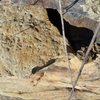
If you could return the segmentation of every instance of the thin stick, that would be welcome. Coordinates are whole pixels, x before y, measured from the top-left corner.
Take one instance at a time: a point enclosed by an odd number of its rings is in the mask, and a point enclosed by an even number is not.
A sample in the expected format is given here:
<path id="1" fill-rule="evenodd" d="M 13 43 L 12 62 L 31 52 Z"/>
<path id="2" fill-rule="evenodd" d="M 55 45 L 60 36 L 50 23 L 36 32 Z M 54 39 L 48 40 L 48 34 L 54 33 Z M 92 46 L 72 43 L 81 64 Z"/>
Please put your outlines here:
<path id="1" fill-rule="evenodd" d="M 37 4 L 39 0 L 37 0 L 31 5 L 36 5 Z"/>
<path id="2" fill-rule="evenodd" d="M 64 48 L 66 56 L 67 64 L 69 71 L 71 79 L 71 83 L 73 86 L 72 75 L 70 64 L 69 58 L 68 51 L 66 44 L 66 40 L 65 33 L 64 29 L 65 31 L 64 27 L 64 23 L 63 19 L 62 10 L 61 1 L 59 0 L 59 7 L 61 20 L 62 27 L 62 31 L 64 43 Z M 76 100 L 75 97 L 76 98 L 74 93 L 74 99 L 75 100 Z M 74 92 L 74 90 L 72 91 Z"/>
<path id="3" fill-rule="evenodd" d="M 63 10 L 64 10 L 63 15 L 68 12 L 68 10 L 72 8 L 79 0 L 76 0 L 69 5 L 64 7 Z"/>
<path id="4" fill-rule="evenodd" d="M 76 79 L 73 85 L 70 96 L 69 96 L 68 100 L 71 100 L 71 98 L 73 94 L 75 87 L 78 81 L 84 67 L 84 66 L 86 63 L 88 59 L 89 54 L 92 48 L 96 38 L 98 32 L 100 28 L 100 23 L 99 23 L 95 31 L 92 39 L 90 44 L 86 53 L 82 64 L 80 68 Z"/>

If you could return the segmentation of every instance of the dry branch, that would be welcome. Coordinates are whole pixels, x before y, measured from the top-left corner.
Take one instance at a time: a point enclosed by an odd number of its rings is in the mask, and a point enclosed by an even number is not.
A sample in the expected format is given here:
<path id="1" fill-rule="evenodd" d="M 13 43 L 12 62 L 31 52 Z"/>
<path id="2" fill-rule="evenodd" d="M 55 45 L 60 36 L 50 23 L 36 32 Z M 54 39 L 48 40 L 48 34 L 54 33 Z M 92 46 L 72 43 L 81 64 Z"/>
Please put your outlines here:
<path id="1" fill-rule="evenodd" d="M 100 28 L 100 23 L 99 23 L 96 30 L 95 31 L 92 39 L 87 51 L 82 64 L 80 68 L 76 79 L 73 85 L 73 86 L 70 96 L 68 100 L 71 100 L 72 95 L 74 91 L 74 89 L 79 79 L 85 64 L 86 64 L 86 63 L 88 59 L 89 54 L 92 48 L 95 41 L 97 35 Z"/>

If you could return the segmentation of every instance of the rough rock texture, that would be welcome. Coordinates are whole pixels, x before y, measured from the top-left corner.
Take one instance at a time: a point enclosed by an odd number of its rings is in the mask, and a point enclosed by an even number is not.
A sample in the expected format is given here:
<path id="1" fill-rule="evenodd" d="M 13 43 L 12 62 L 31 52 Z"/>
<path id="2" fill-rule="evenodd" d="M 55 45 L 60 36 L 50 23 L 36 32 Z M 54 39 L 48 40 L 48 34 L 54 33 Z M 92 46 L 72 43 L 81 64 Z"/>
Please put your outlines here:
<path id="1" fill-rule="evenodd" d="M 41 7 L 35 6 L 28 6 L 24 7 L 24 6 L 19 7 L 12 5 L 14 6 L 8 5 L 0 5 L 0 64 L 4 70 L 5 71 L 10 75 L 12 75 L 20 77 L 29 77 L 31 73 L 33 68 L 37 66 L 42 66 L 52 59 L 55 59 L 62 54 L 64 54 L 63 45 L 63 40 L 57 29 L 52 25 L 48 19 L 47 15 L 46 10 Z M 2 77 L 2 73 L 1 71 L 1 75 Z"/>
<path id="2" fill-rule="evenodd" d="M 82 5 L 84 11 L 88 13 L 90 18 L 94 19 L 100 22 L 100 0 L 85 0 L 85 5 Z"/>
<path id="3" fill-rule="evenodd" d="M 87 28 L 89 30 L 94 32 L 98 24 L 98 21 L 97 21 L 99 17 L 99 0 L 91 0 L 93 1 L 89 0 L 79 0 L 77 4 L 75 4 L 71 9 L 70 8 L 68 12 L 64 14 L 64 18 L 66 21 L 67 22 L 71 25 L 76 26 L 76 28 Z M 82 59 L 82 55 L 83 57 L 89 44 L 92 36 L 90 38 L 86 38 L 82 35 L 80 34 L 83 34 L 83 33 L 78 31 L 76 32 L 77 31 L 73 32 L 71 31 L 67 33 L 74 34 L 72 33 L 77 34 L 71 37 L 71 41 L 73 42 L 74 46 L 74 48 L 78 50 L 77 54 L 77 55 L 81 56 L 78 58 Z M 59 13 L 59 5 L 58 0 L 45 0 L 47 1 L 43 0 L 20 0 L 22 1 L 14 0 L 2 0 L 3 2 L 8 1 L 11 3 L 11 2 L 19 5 L 22 4 L 26 5 L 26 4 L 30 5 L 28 4 L 37 4 L 43 6 L 44 8 L 48 8 L 57 9 Z M 94 59 L 96 56 L 95 52 L 96 53 L 100 53 L 100 36 L 99 33 L 98 33 L 96 41 L 96 47 L 94 44 L 94 50 L 91 51 L 93 51 L 95 55 L 92 54 L 91 53 L 91 57 L 93 55 L 93 57 L 89 59 Z M 61 0 L 62 2 L 62 8 L 66 7 L 71 4 L 71 3 L 75 1 L 73 0 Z M 88 44 L 84 46 L 86 47 L 83 46 L 79 46 L 83 43 L 83 45 L 86 44 Z M 84 35 L 85 34 L 88 34 L 85 31 L 84 30 Z M 85 41 L 87 41 L 88 39 L 88 43 L 85 43 Z M 84 40 L 81 39 L 84 37 Z M 98 43 L 99 45 L 97 45 Z M 96 5 L 98 6 L 95 6 Z M 64 12 L 64 9 L 63 10 Z M 87 10 L 84 10 L 85 9 Z M 76 38 L 73 38 L 74 37 Z M 78 46 L 78 49 L 77 48 Z M 79 53 L 80 52 L 82 53 Z"/>
<path id="4" fill-rule="evenodd" d="M 87 13 L 89 18 L 93 19 L 94 20 L 98 21 L 99 24 L 100 20 L 100 0 L 85 0 L 85 4 L 84 4 L 80 6 L 84 9 L 82 10 Z M 100 44 L 100 30 L 97 36 L 97 43 Z"/>
<path id="5" fill-rule="evenodd" d="M 17 97 L 16 99 L 16 97 L 12 97 L 1 95 L 0 96 L 0 100 L 25 100 Z"/>
<path id="6" fill-rule="evenodd" d="M 70 78 L 68 67 L 67 65 L 66 60 L 63 49 L 63 41 L 61 36 L 58 30 L 52 25 L 48 19 L 47 15 L 46 10 L 41 7 L 35 6 L 23 6 L 17 7 L 14 5 L 0 5 L 0 35 L 0 69 L 1 73 L 0 80 L 0 99 L 3 100 L 36 100 L 67 100 L 68 97 L 70 93 L 70 89 L 72 88 Z M 90 63 L 86 64 L 79 81 L 75 89 L 75 92 L 77 99 L 82 100 L 99 100 L 100 98 L 100 63 L 99 65 L 100 60 L 100 56 L 98 53 L 98 58 L 94 61 Z M 73 80 L 74 81 L 78 72 L 79 68 L 79 67 L 82 63 L 72 52 L 70 55 L 70 65 L 72 70 L 72 74 Z M 34 68 L 37 68 L 38 73 L 32 74 Z M 44 69 L 40 69 L 41 66 Z M 81 25 L 81 21 L 80 19 L 80 23 Z"/>

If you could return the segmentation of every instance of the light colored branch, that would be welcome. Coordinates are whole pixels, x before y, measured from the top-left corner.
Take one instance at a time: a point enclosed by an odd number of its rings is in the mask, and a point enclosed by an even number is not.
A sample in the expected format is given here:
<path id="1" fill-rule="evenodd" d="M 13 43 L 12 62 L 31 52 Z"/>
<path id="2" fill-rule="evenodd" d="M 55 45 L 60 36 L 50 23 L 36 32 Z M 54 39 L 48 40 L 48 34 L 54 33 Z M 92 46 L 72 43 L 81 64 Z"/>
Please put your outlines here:
<path id="1" fill-rule="evenodd" d="M 85 64 L 86 64 L 86 63 L 88 59 L 89 54 L 92 48 L 96 38 L 97 34 L 100 29 L 100 23 L 99 23 L 95 31 L 92 39 L 90 44 L 86 53 L 82 64 L 80 68 L 76 79 L 73 85 L 71 93 L 68 99 L 69 100 L 71 100 L 71 98 L 73 94 L 75 87 L 79 79 Z"/>
<path id="2" fill-rule="evenodd" d="M 71 83 L 73 87 L 72 74 L 70 64 L 68 50 L 66 44 L 67 44 L 66 41 L 65 31 L 64 26 L 63 15 L 62 11 L 61 0 L 59 0 L 59 8 L 61 20 L 62 27 L 62 31 L 64 43 L 64 48 L 66 56 L 67 64 L 70 75 L 71 79 Z M 74 99 L 75 100 L 76 97 L 74 93 Z M 74 90 L 72 91 L 74 92 Z"/>

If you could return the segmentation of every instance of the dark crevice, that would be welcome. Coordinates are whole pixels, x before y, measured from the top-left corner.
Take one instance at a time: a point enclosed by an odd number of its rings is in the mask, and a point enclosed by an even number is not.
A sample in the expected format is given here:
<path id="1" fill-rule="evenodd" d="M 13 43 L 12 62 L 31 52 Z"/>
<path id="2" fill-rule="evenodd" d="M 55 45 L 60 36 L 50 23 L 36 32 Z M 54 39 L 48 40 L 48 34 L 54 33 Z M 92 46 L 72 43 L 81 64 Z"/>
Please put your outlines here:
<path id="1" fill-rule="evenodd" d="M 94 33 L 93 32 L 93 31 L 89 29 L 84 27 L 80 27 L 74 26 L 70 24 L 64 20 L 65 32 L 66 37 L 71 45 L 73 49 L 75 52 L 75 53 L 83 47 L 88 47 L 92 38 Z M 61 25 L 60 15 L 57 10 L 51 9 L 47 9 L 47 11 L 49 19 L 53 25 L 57 27 L 61 34 L 62 34 L 62 30 Z"/>

